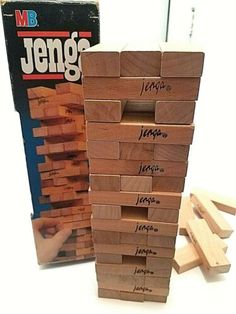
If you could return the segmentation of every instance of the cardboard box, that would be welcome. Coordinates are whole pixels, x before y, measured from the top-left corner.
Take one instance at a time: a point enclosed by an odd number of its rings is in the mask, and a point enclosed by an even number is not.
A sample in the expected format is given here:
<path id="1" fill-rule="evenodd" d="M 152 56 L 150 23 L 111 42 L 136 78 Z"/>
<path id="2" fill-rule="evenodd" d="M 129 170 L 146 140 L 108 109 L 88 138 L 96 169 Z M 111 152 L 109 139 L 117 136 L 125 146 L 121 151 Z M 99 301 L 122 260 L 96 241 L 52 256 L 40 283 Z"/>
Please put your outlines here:
<path id="1" fill-rule="evenodd" d="M 81 51 L 99 42 L 99 9 L 96 1 L 2 1 L 2 13 L 9 65 L 15 108 L 19 114 L 21 122 L 33 207 L 32 221 L 39 264 L 82 259 L 93 257 L 93 246 L 91 240 L 90 216 L 91 210 L 88 200 L 88 163 L 87 159 L 83 93 L 81 85 L 82 74 L 80 56 Z"/>

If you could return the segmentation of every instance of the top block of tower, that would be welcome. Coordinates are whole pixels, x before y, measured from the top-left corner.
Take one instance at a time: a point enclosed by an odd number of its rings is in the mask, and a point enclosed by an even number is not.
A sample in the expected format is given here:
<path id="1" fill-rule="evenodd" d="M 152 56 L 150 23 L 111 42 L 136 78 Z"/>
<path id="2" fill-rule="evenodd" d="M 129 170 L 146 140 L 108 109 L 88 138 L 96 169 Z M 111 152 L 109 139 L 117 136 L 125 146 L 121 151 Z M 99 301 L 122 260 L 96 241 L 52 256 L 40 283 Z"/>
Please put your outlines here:
<path id="1" fill-rule="evenodd" d="M 81 59 L 83 75 L 91 77 L 120 77 L 120 53 L 123 47 L 121 44 L 109 44 L 101 43 L 87 49 L 82 54 L 82 59 Z"/>
<path id="2" fill-rule="evenodd" d="M 103 43 L 92 47 L 82 52 L 81 57 L 83 76 L 88 77 L 133 78 L 131 77 L 141 78 L 149 78 L 147 77 L 157 78 L 161 77 L 166 78 L 172 77 L 179 78 L 183 77 L 188 78 L 199 78 L 202 74 L 204 59 L 204 54 L 201 49 L 190 43 L 178 44 L 171 43 L 153 44 L 149 43 L 131 44 L 126 45 L 116 44 L 107 44 Z"/>
<path id="3" fill-rule="evenodd" d="M 161 66 L 161 77 L 201 77 L 203 69 L 204 57 L 204 53 L 199 48 L 194 45 L 189 43 L 185 44 L 176 44 L 167 42 L 161 44 L 162 57 Z"/>

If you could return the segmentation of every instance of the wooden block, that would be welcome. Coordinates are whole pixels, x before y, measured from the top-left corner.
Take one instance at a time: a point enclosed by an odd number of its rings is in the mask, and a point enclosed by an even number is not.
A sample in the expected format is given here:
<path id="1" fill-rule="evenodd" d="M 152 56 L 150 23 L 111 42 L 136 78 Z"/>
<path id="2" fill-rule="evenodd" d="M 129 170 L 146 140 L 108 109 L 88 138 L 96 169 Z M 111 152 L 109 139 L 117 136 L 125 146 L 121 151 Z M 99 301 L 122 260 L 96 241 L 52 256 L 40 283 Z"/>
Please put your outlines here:
<path id="1" fill-rule="evenodd" d="M 90 184 L 91 190 L 98 191 L 120 191 L 120 176 L 118 175 L 101 175 L 91 174 L 90 177 Z"/>
<path id="2" fill-rule="evenodd" d="M 160 145 L 156 144 L 158 145 L 154 145 L 154 160 L 158 160 L 175 161 L 187 161 L 189 153 L 189 146 L 185 145 Z"/>
<path id="3" fill-rule="evenodd" d="M 147 245 L 155 247 L 175 248 L 176 237 L 162 236 L 154 236 L 148 235 L 148 238 Z"/>
<path id="4" fill-rule="evenodd" d="M 136 44 L 129 44 L 124 47 L 121 52 L 120 58 L 121 76 L 124 77 L 155 77 L 160 76 L 161 58 L 160 46 L 158 44 L 140 43 Z"/>
<path id="5" fill-rule="evenodd" d="M 200 190 L 204 193 L 208 195 L 208 196 L 217 207 L 220 210 L 227 213 L 234 215 L 236 215 L 236 199 L 230 198 L 231 197 L 226 197 L 217 193 L 216 193 Z"/>
<path id="6" fill-rule="evenodd" d="M 111 219 L 115 220 L 117 219 L 121 219 L 121 206 L 113 205 L 104 205 L 92 204 L 92 208 L 93 218 L 96 219 Z"/>
<path id="7" fill-rule="evenodd" d="M 178 193 L 183 192 L 185 183 L 185 178 L 177 177 L 153 177 L 152 180 L 152 190 L 158 192 L 166 192 L 164 191 L 172 192 L 176 192 Z"/>
<path id="8" fill-rule="evenodd" d="M 120 254 L 99 253 L 96 250 L 96 261 L 97 263 L 101 263 L 118 264 L 122 264 L 122 255 Z"/>
<path id="9" fill-rule="evenodd" d="M 40 86 L 36 87 L 27 89 L 27 91 L 28 99 L 32 100 L 33 99 L 37 99 L 46 97 L 56 95 L 56 91 L 53 89 L 45 87 Z"/>
<path id="10" fill-rule="evenodd" d="M 148 177 L 128 176 L 121 176 L 120 179 L 120 189 L 121 191 L 134 192 L 152 192 L 152 177 Z"/>
<path id="11" fill-rule="evenodd" d="M 72 166 L 65 169 L 54 170 L 46 172 L 44 172 L 40 174 L 41 180 L 53 179 L 57 178 L 72 177 L 78 176 L 80 175 L 85 176 L 83 175 L 88 175 L 88 166 L 87 164 L 83 164 L 83 162 L 81 162 L 81 165 L 77 166 Z"/>
<path id="12" fill-rule="evenodd" d="M 182 235 L 188 235 L 186 228 L 187 222 L 190 220 L 195 219 L 195 216 L 193 210 L 191 201 L 189 196 L 182 196 L 181 205 L 179 213 L 179 234 Z"/>
<path id="13" fill-rule="evenodd" d="M 56 93 L 59 95 L 72 93 L 73 94 L 83 95 L 83 89 L 81 84 L 72 83 L 68 83 L 62 83 L 56 84 Z"/>
<path id="14" fill-rule="evenodd" d="M 44 188 L 41 189 L 42 195 L 49 195 L 49 196 L 53 194 L 59 193 L 63 193 L 71 191 L 87 191 L 89 187 L 89 183 L 86 181 L 84 181 L 80 180 L 82 181 L 75 184 L 63 186 L 48 187 Z"/>
<path id="15" fill-rule="evenodd" d="M 119 145 L 120 155 L 120 159 L 125 160 L 150 160 L 154 159 L 154 144 L 144 143 L 120 143 Z M 106 158 L 105 154 L 103 158 L 106 159 Z"/>
<path id="16" fill-rule="evenodd" d="M 108 289 L 98 288 L 98 297 L 104 298 L 119 299 L 121 298 L 120 293 L 120 291 L 118 290 L 114 290 Z"/>
<path id="17" fill-rule="evenodd" d="M 147 246 L 143 245 L 129 244 L 121 244 L 117 245 L 109 244 L 94 244 L 94 246 L 96 254 L 99 253 L 112 254 L 116 254 L 120 255 L 121 254 L 134 256 L 151 257 L 162 257 L 173 258 L 175 249 L 169 248 L 160 248 Z"/>
<path id="18" fill-rule="evenodd" d="M 148 276 L 150 277 L 145 277 L 145 286 L 147 286 L 150 288 L 148 289 L 163 288 L 169 288 L 169 286 L 170 278 L 162 277 L 154 277 Z"/>
<path id="19" fill-rule="evenodd" d="M 147 269 L 155 274 L 155 276 L 160 277 L 170 277 L 171 275 L 172 267 L 173 263 L 173 259 L 171 258 L 153 257 L 146 257 L 146 269 Z"/>
<path id="20" fill-rule="evenodd" d="M 141 234 L 145 234 L 159 236 L 163 236 L 176 237 L 178 225 L 173 223 L 151 222 L 145 220 L 141 221 L 130 219 L 122 219 L 118 220 L 108 219 L 96 219 L 92 217 L 91 223 L 93 230 L 98 230 L 105 231 L 103 230 L 118 232 L 134 233 Z"/>
<path id="21" fill-rule="evenodd" d="M 212 231 L 213 232 L 217 234 L 221 237 L 224 238 L 230 237 L 233 231 L 231 227 L 218 210 L 216 206 L 213 203 L 208 196 L 197 190 L 195 190 L 191 192 L 191 200 L 199 214 L 206 220 L 209 226 Z"/>
<path id="22" fill-rule="evenodd" d="M 188 243 L 187 245 L 176 250 L 173 262 L 173 266 L 177 273 L 180 274 L 191 269 L 201 265 L 202 261 L 200 257 L 193 244 L 192 243 Z M 225 242 L 220 239 L 218 235 L 214 234 L 213 235 L 213 236 L 215 240 L 220 246 L 225 253 L 227 250 L 227 246 Z"/>
<path id="23" fill-rule="evenodd" d="M 155 113 L 155 122 L 157 123 L 174 124 L 192 124 L 193 122 L 194 115 L 195 109 L 195 102 L 193 101 L 158 101 L 156 102 Z"/>
<path id="24" fill-rule="evenodd" d="M 180 205 L 181 198 L 181 194 L 177 193 L 164 193 L 166 192 L 158 193 L 148 193 L 122 192 L 112 192 L 108 191 L 106 192 L 96 191 L 92 191 L 88 194 L 90 194 L 90 202 L 93 204 L 116 205 L 130 206 L 149 207 L 163 208 L 172 209 L 179 209 Z"/>
<path id="25" fill-rule="evenodd" d="M 147 239 L 148 239 L 147 235 L 143 234 L 132 233 L 122 232 L 118 234 L 120 234 L 120 243 L 123 244 L 138 244 L 147 245 Z"/>
<path id="26" fill-rule="evenodd" d="M 167 301 L 167 296 L 153 295 L 144 295 L 144 301 L 149 301 L 153 302 L 166 303 Z"/>
<path id="27" fill-rule="evenodd" d="M 209 272 L 224 273 L 230 271 L 230 263 L 226 257 L 220 245 L 216 243 L 212 233 L 205 220 L 201 219 L 196 219 L 188 222 L 187 226 L 187 230 L 193 244 L 198 253 L 201 258 L 203 264 Z"/>
<path id="28" fill-rule="evenodd" d="M 176 223 L 178 222 L 179 212 L 178 210 L 167 209 L 149 208 L 148 209 L 148 220 L 151 221 L 155 221 L 171 223 Z"/>
<path id="29" fill-rule="evenodd" d="M 120 242 L 120 234 L 117 232 L 104 231 L 100 231 L 94 230 L 93 233 L 93 239 L 94 243 L 112 244 L 119 244 Z"/>
<path id="30" fill-rule="evenodd" d="M 136 293 L 125 291 L 120 291 L 120 299 L 123 300 L 128 301 L 143 302 L 144 300 L 144 295 L 141 293 Z"/>
<path id="31" fill-rule="evenodd" d="M 81 61 L 83 76 L 85 77 L 89 76 L 90 77 L 120 77 L 120 52 L 124 45 L 112 44 L 105 43 L 101 43 L 87 49 L 81 53 Z"/>
<path id="32" fill-rule="evenodd" d="M 68 93 L 66 94 L 58 94 L 47 97 L 41 98 L 36 100 L 30 101 L 30 107 L 37 107 L 41 108 L 48 109 L 51 107 L 62 106 L 69 107 L 70 109 L 74 108 L 78 109 L 75 111 L 77 112 L 79 108 L 81 111 L 83 108 L 83 95 L 77 94 Z"/>
<path id="33" fill-rule="evenodd" d="M 178 177 L 185 177 L 187 172 L 187 162 L 180 162 L 158 161 L 143 161 L 145 162 L 139 161 L 120 160 L 98 159 L 90 159 L 90 172 L 93 174 L 100 174 L 117 175 L 142 176 L 164 176 L 171 177 L 169 176 Z"/>
<path id="34" fill-rule="evenodd" d="M 94 253 L 94 249 L 93 247 L 89 247 L 87 248 L 77 249 L 76 252 L 76 256 L 86 255 L 90 255 L 90 257 L 92 257 Z"/>
<path id="35" fill-rule="evenodd" d="M 125 103 L 124 101 L 114 100 L 86 100 L 85 103 L 85 113 L 86 119 L 87 121 L 104 122 L 119 122 L 121 121 L 123 112 L 125 107 Z"/>
<path id="36" fill-rule="evenodd" d="M 192 142 L 194 130 L 194 125 L 161 125 L 155 124 L 150 116 L 145 114 L 141 115 L 137 114 L 133 119 L 129 116 L 124 116 L 124 117 L 121 123 L 99 123 L 91 122 L 87 123 L 87 135 L 89 141 L 106 141 L 136 143 L 152 143 L 167 144 L 190 145 Z"/>
<path id="37" fill-rule="evenodd" d="M 91 158 L 100 158 L 105 159 L 103 158 L 114 159 L 119 159 L 119 144 L 118 142 L 106 141 L 95 141 L 89 140 L 87 143 L 88 157 Z"/>
<path id="38" fill-rule="evenodd" d="M 166 77 L 200 77 L 202 74 L 204 59 L 204 54 L 202 50 L 190 43 L 183 45 L 172 43 L 165 42 L 161 44 L 162 57 L 161 64 L 161 76 Z"/>
<path id="39" fill-rule="evenodd" d="M 84 77 L 83 81 L 84 93 L 86 99 L 97 99 L 104 100 L 102 99 L 117 100 L 117 99 L 124 100 L 128 99 L 131 100 L 137 100 L 141 99 L 148 100 L 166 100 L 170 101 L 185 100 L 197 100 L 200 82 L 200 78 L 169 78 L 157 77 L 147 78 L 143 77 L 135 78 L 120 78 L 104 77 L 100 78 L 92 77 Z"/>

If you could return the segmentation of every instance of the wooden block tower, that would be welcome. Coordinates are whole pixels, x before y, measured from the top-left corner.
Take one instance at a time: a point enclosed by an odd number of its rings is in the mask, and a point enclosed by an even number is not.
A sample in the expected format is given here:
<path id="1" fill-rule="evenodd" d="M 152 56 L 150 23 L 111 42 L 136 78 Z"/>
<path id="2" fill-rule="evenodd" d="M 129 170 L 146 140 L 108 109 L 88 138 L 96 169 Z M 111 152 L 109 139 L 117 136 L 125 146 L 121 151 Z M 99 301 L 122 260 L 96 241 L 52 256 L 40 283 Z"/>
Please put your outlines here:
<path id="1" fill-rule="evenodd" d="M 38 170 L 40 174 L 41 184 L 41 193 L 40 202 L 49 205 L 52 209 L 41 212 L 41 217 L 54 218 L 61 223 L 72 230 L 72 235 L 61 248 L 58 255 L 52 262 L 75 260 L 79 260 L 93 257 L 94 253 L 91 230 L 91 208 L 88 197 L 89 177 L 89 173 L 86 146 L 85 122 L 84 113 L 84 102 L 82 86 L 78 84 L 68 83 L 62 83 L 56 85 L 55 89 L 43 87 L 37 87 L 28 89 L 29 106 L 32 119 L 36 119 L 40 121 L 40 127 L 34 128 L 33 132 L 35 137 L 44 139 L 44 144 L 37 147 L 37 154 L 43 156 L 45 162 L 38 164 Z M 44 237 L 49 238 L 54 235 L 49 230 L 43 230 Z"/>
<path id="2" fill-rule="evenodd" d="M 187 172 L 189 147 L 192 142 L 194 130 L 193 120 L 195 105 L 198 94 L 203 65 L 204 55 L 200 50 L 190 46 L 183 47 L 166 43 L 162 45 L 148 45 L 144 47 L 129 45 L 118 47 L 101 44 L 88 49 L 82 53 L 83 82 L 85 99 L 85 113 L 87 121 L 88 152 L 90 168 L 90 199 L 92 206 L 92 227 L 96 259 L 96 267 L 99 296 L 104 297 L 138 301 L 151 301 L 166 302 L 168 294 L 178 225 L 178 218 L 182 192 L 184 188 L 185 178 Z"/>

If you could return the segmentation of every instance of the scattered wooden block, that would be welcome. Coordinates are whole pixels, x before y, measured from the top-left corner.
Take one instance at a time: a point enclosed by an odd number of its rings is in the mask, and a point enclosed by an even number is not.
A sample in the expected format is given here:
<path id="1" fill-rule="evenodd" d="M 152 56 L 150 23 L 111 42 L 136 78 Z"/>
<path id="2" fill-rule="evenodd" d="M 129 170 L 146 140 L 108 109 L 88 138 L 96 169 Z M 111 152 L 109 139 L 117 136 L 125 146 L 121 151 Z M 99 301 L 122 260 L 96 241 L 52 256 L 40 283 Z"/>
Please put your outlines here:
<path id="1" fill-rule="evenodd" d="M 154 160 L 158 160 L 175 161 L 186 161 L 188 160 L 189 150 L 189 146 L 187 145 L 162 145 L 156 144 L 158 145 L 154 145 Z"/>
<path id="2" fill-rule="evenodd" d="M 174 209 L 164 209 L 152 208 L 148 208 L 148 220 L 151 221 L 156 221 L 170 223 L 177 223 L 178 221 L 179 215 L 179 211 Z"/>
<path id="3" fill-rule="evenodd" d="M 188 222 L 187 226 L 187 230 L 193 244 L 201 259 L 203 264 L 208 271 L 216 273 L 224 273 L 229 271 L 231 266 L 223 251 L 221 246 L 216 242 L 214 237 L 208 225 L 205 220 L 201 219 L 196 219 Z"/>
<path id="4" fill-rule="evenodd" d="M 124 45 L 106 44 L 101 43 L 87 49 L 81 53 L 81 62 L 83 74 L 84 77 L 120 77 L 120 52 Z M 109 100 L 109 97 L 105 98 Z"/>
<path id="5" fill-rule="evenodd" d="M 89 141 L 105 141 L 135 143 L 146 143 L 167 144 L 190 145 L 192 142 L 194 130 L 194 125 L 159 125 L 154 123 L 152 118 L 148 115 L 141 115 L 137 114 L 136 116 L 132 118 L 129 116 L 124 116 L 121 123 L 99 123 L 91 122 L 87 123 L 87 135 Z"/>
<path id="6" fill-rule="evenodd" d="M 156 102 L 155 113 L 155 122 L 157 123 L 172 124 L 192 124 L 193 122 L 194 115 L 195 109 L 195 102 L 193 101 L 158 101 Z"/>
<path id="7" fill-rule="evenodd" d="M 166 100 L 170 101 L 197 100 L 200 82 L 200 78 L 180 78 L 170 77 L 172 78 L 156 77 L 149 78 L 141 77 L 136 78 L 102 77 L 99 78 L 95 77 L 84 77 L 83 81 L 84 93 L 86 99 L 98 99 L 103 100 L 107 99 L 114 100 L 120 99 L 121 100 L 137 100 L 142 99 L 147 100 Z"/>
<path id="8" fill-rule="evenodd" d="M 202 74 L 204 59 L 204 54 L 202 50 L 190 43 L 183 45 L 166 42 L 161 44 L 162 57 L 161 64 L 161 76 L 166 77 L 200 77 Z"/>
<path id="9" fill-rule="evenodd" d="M 121 52 L 120 57 L 120 77 L 156 77 L 160 76 L 161 59 L 161 55 L 160 46 L 157 44 L 142 43 L 137 45 L 135 44 L 129 44 L 124 47 Z"/>
<path id="10" fill-rule="evenodd" d="M 104 230 L 116 232 L 121 232 L 142 234 L 160 236 L 175 237 L 177 233 L 178 225 L 173 223 L 152 222 L 143 220 L 125 219 L 123 218 L 119 220 L 118 219 L 112 220 L 114 219 L 97 219 L 92 217 L 91 223 L 93 230 L 97 230 L 104 231 Z M 159 239 L 156 241 L 163 241 Z M 163 240 L 165 243 L 165 238 Z M 164 247 L 164 242 L 163 245 Z"/>
<path id="11" fill-rule="evenodd" d="M 121 206 L 115 205 L 104 205 L 92 204 L 92 208 L 93 218 L 96 219 L 121 219 Z"/>
<path id="12" fill-rule="evenodd" d="M 120 179 L 120 189 L 121 191 L 134 192 L 152 192 L 152 177 L 147 177 L 129 176 L 121 176 Z"/>
<path id="13" fill-rule="evenodd" d="M 98 191 L 115 191 L 119 192 L 121 188 L 120 185 L 120 176 L 118 175 L 105 175 L 95 174 L 91 174 L 90 177 L 90 184 L 91 190 Z"/>
<path id="14" fill-rule="evenodd" d="M 86 119 L 87 121 L 102 122 L 120 122 L 122 118 L 123 113 L 125 106 L 125 101 L 113 100 L 86 100 L 85 103 L 85 113 Z"/>
<path id="15" fill-rule="evenodd" d="M 193 210 L 191 201 L 189 196 L 182 196 L 181 205 L 179 213 L 179 234 L 182 235 L 188 235 L 187 229 L 186 229 L 188 221 L 194 219 L 195 217 Z"/>
<path id="16" fill-rule="evenodd" d="M 233 231 L 231 227 L 218 210 L 217 208 L 206 194 L 203 194 L 201 191 L 195 190 L 191 192 L 191 200 L 195 207 L 197 211 L 207 222 L 212 231 L 213 232 L 219 235 L 220 237 L 225 238 L 230 237 Z"/>
<path id="17" fill-rule="evenodd" d="M 217 207 L 220 210 L 227 213 L 234 215 L 236 215 L 236 199 L 230 198 L 231 197 L 226 197 L 222 195 L 215 193 L 203 191 L 201 190 L 202 192 L 206 193 L 211 200 Z"/>
<path id="18" fill-rule="evenodd" d="M 124 192 L 114 192 L 106 191 L 108 192 L 98 191 L 90 191 L 89 196 L 90 194 L 90 200 L 91 204 L 117 205 L 129 206 L 150 207 L 162 208 L 173 209 L 179 209 L 180 205 L 181 198 L 181 194 L 177 193 L 169 193 L 165 192 L 159 193 L 146 193 Z"/>
<path id="19" fill-rule="evenodd" d="M 173 266 L 177 273 L 180 274 L 198 266 L 202 265 L 202 261 L 200 257 L 193 244 L 189 243 L 183 247 L 176 250 L 173 262 Z M 214 234 L 213 235 L 213 236 L 218 246 L 219 244 L 220 246 L 225 253 L 227 249 L 227 246 L 225 242 L 220 239 L 218 235 Z"/>
<path id="20" fill-rule="evenodd" d="M 100 158 L 105 159 L 103 158 L 114 159 L 119 159 L 119 144 L 118 142 L 106 141 L 95 141 L 89 140 L 87 143 L 88 157 L 91 158 Z"/>
<path id="21" fill-rule="evenodd" d="M 121 160 L 99 159 L 90 159 L 90 172 L 93 174 L 98 174 L 102 173 L 103 174 L 117 175 L 140 176 L 164 176 L 171 177 L 169 176 L 178 177 L 185 177 L 187 170 L 187 162 L 180 162 L 158 161 L 145 161 Z"/>

